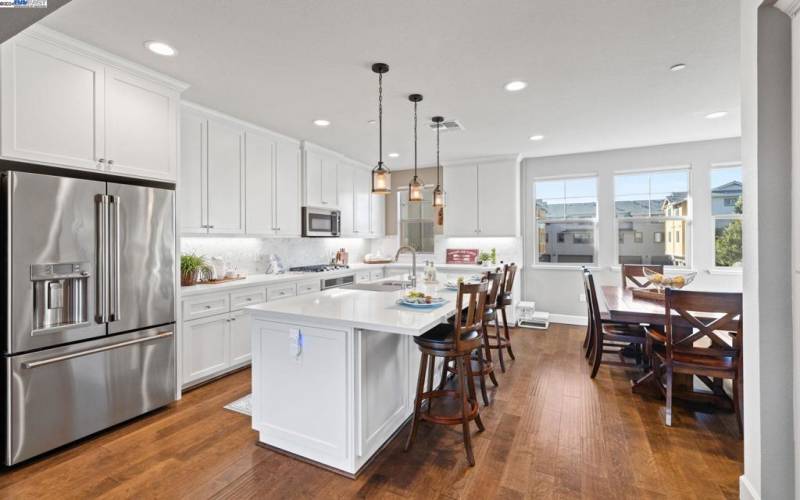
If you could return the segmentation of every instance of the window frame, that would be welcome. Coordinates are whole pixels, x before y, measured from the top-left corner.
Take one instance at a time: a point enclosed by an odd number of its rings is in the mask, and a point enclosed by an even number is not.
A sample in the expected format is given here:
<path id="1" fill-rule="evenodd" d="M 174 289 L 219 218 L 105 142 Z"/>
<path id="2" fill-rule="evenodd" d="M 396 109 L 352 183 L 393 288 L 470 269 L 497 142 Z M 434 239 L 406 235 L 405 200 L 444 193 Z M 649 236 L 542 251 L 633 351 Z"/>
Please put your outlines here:
<path id="1" fill-rule="evenodd" d="M 599 222 L 600 202 L 599 191 L 600 177 L 597 172 L 536 177 L 531 179 L 532 199 L 533 255 L 533 261 L 530 265 L 535 268 L 571 268 L 583 266 L 591 268 L 598 266 L 599 246 Z M 591 218 L 581 218 L 539 219 L 536 211 L 537 193 L 536 188 L 538 182 L 582 180 L 580 179 L 594 179 L 595 183 L 595 215 Z M 591 262 L 582 263 L 578 262 L 541 262 L 539 252 L 539 222 L 544 223 L 573 223 L 578 222 L 591 223 L 592 241 L 592 258 Z"/>
<path id="2" fill-rule="evenodd" d="M 633 169 L 615 170 L 612 174 L 612 196 L 611 201 L 613 213 L 613 230 L 617 235 L 614 251 L 612 269 L 620 269 L 622 265 L 619 260 L 620 256 L 619 229 L 620 221 L 641 222 L 664 222 L 664 242 L 666 246 L 666 222 L 673 221 L 684 221 L 686 225 L 685 234 L 689 237 L 684 239 L 686 251 L 685 266 L 665 265 L 664 268 L 668 270 L 691 270 L 693 263 L 693 251 L 692 244 L 694 240 L 692 236 L 693 226 L 692 222 L 694 209 L 694 203 L 692 194 L 693 174 L 692 163 L 684 164 Z M 616 203 L 617 199 L 616 184 L 616 176 L 628 175 L 659 174 L 657 173 L 685 171 L 687 175 L 687 216 L 666 215 L 668 214 L 652 216 L 621 216 L 617 215 Z M 652 194 L 652 190 L 648 195 Z"/>
<path id="3" fill-rule="evenodd" d="M 710 207 L 709 212 L 711 220 L 710 268 L 711 272 L 741 274 L 744 265 L 738 267 L 730 266 L 718 266 L 716 259 L 716 224 L 718 219 L 725 220 L 740 220 L 744 224 L 743 214 L 714 214 L 713 211 L 712 184 L 711 179 L 715 170 L 738 168 L 743 169 L 743 164 L 740 160 L 732 162 L 712 163 L 708 171 L 709 190 L 707 194 Z M 742 186 L 744 189 L 744 172 L 742 172 Z"/>

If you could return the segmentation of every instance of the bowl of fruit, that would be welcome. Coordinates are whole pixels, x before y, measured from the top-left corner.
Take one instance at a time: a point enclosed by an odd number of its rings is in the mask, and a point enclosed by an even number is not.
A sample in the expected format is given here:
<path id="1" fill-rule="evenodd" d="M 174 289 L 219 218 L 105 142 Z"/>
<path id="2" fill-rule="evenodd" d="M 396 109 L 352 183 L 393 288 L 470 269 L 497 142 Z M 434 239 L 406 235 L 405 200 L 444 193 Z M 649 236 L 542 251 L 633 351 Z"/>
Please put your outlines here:
<path id="1" fill-rule="evenodd" d="M 410 307 L 425 309 L 429 309 L 441 306 L 447 301 L 440 297 L 435 297 L 416 290 L 409 290 L 398 301 L 399 304 Z"/>
<path id="2" fill-rule="evenodd" d="M 664 274 L 644 268 L 644 273 L 648 280 L 661 292 L 666 288 L 681 289 L 693 282 L 697 274 L 696 272 L 691 272 L 687 274 L 679 275 L 672 275 L 668 276 Z"/>

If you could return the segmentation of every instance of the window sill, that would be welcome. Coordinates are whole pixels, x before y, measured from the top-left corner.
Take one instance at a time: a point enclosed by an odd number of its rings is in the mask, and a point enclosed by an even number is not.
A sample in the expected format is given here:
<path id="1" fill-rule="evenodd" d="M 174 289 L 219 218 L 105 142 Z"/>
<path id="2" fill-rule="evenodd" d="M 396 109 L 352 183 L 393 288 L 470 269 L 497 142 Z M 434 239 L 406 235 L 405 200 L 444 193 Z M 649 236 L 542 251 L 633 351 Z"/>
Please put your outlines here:
<path id="1" fill-rule="evenodd" d="M 711 275 L 732 275 L 737 276 L 735 275 L 741 276 L 743 271 L 742 268 L 713 268 L 707 270 L 707 273 Z"/>
<path id="2" fill-rule="evenodd" d="M 551 270 L 574 271 L 581 271 L 582 266 L 578 264 L 568 264 L 531 264 L 528 268 L 535 270 Z M 591 271 L 599 271 L 603 268 L 595 264 L 592 264 L 585 267 Z"/>

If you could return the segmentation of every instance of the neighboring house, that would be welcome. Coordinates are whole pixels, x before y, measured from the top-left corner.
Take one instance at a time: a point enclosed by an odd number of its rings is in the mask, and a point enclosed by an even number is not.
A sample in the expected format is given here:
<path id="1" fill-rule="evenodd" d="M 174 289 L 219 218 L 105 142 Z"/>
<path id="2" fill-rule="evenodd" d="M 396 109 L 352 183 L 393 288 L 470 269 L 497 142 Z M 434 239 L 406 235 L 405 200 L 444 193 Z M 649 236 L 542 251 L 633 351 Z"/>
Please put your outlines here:
<path id="1" fill-rule="evenodd" d="M 667 220 L 665 223 L 665 242 L 664 253 L 672 258 L 674 265 L 687 265 L 687 244 L 686 240 L 687 226 L 686 222 L 682 220 Z M 662 209 L 665 216 L 688 216 L 688 200 L 685 194 L 678 196 L 670 196 L 665 199 L 662 205 Z"/>
<path id="2" fill-rule="evenodd" d="M 736 209 L 736 205 L 742 194 L 742 183 L 738 181 L 732 181 L 712 189 L 712 214 L 717 215 L 721 215 L 734 214 Z"/>

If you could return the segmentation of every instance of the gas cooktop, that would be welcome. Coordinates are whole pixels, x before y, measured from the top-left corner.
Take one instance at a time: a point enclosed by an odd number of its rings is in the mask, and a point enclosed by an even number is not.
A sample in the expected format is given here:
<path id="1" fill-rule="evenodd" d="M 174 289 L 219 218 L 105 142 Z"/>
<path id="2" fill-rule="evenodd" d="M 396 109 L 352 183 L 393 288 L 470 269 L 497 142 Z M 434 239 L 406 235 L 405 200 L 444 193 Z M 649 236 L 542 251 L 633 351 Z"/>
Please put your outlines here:
<path id="1" fill-rule="evenodd" d="M 346 265 L 322 264 L 320 265 L 316 265 L 293 267 L 289 268 L 289 271 L 294 272 L 321 272 L 341 270 L 350 268 Z"/>

